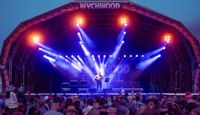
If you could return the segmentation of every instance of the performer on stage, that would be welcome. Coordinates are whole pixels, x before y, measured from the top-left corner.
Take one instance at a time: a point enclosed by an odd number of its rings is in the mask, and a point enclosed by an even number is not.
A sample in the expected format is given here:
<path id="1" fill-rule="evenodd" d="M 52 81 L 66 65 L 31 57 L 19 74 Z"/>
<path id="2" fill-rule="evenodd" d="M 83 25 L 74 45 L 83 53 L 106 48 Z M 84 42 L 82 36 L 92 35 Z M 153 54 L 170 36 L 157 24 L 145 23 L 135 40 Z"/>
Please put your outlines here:
<path id="1" fill-rule="evenodd" d="M 100 72 L 95 76 L 95 80 L 97 84 L 97 88 L 96 86 L 97 89 L 97 92 L 101 92 L 102 88 L 102 81 L 103 77 Z"/>

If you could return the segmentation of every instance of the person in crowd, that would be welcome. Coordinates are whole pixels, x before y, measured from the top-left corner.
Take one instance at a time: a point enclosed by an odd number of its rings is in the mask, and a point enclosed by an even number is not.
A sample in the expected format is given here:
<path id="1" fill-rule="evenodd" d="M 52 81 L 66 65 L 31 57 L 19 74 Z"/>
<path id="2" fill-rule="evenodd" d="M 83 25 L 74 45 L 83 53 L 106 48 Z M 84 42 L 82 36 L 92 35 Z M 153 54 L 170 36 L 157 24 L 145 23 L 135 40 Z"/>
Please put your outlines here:
<path id="1" fill-rule="evenodd" d="M 70 105 L 71 106 L 68 106 L 65 112 L 65 115 L 77 115 L 77 112 L 74 106 Z"/>
<path id="2" fill-rule="evenodd" d="M 46 115 L 63 115 L 63 113 L 59 112 L 60 108 L 60 99 L 58 97 L 54 97 L 54 99 L 52 100 L 50 100 L 50 110 L 49 110 L 45 113 L 43 114 Z"/>
<path id="3" fill-rule="evenodd" d="M 197 107 L 192 109 L 192 112 L 191 110 L 190 115 L 200 115 L 200 97 L 198 97 L 196 103 Z"/>
<path id="4" fill-rule="evenodd" d="M 99 111 L 100 106 L 99 108 L 99 103 L 95 102 L 97 103 L 93 103 L 93 107 L 88 113 L 88 115 L 100 115 L 100 109 Z"/>
<path id="5" fill-rule="evenodd" d="M 5 102 L 5 105 L 7 108 L 8 113 L 11 114 L 16 110 L 17 110 L 18 105 L 18 101 L 15 93 L 13 92 L 15 91 L 10 91 L 6 92 L 6 98 L 4 104 Z"/>
<path id="6" fill-rule="evenodd" d="M 83 115 L 87 115 L 89 112 L 93 107 L 93 101 L 94 103 L 93 99 L 89 99 L 91 98 L 87 99 L 87 103 L 85 104 L 85 108 L 83 110 Z"/>
<path id="7" fill-rule="evenodd" d="M 78 100 L 77 99 L 74 103 L 75 108 L 76 112 L 76 115 L 82 115 L 82 110 L 80 106 L 80 103 L 82 103 Z"/>
<path id="8" fill-rule="evenodd" d="M 129 115 L 129 111 L 126 100 L 122 98 L 122 100 L 121 98 L 119 103 L 117 103 L 116 107 L 117 111 L 116 115 Z"/>

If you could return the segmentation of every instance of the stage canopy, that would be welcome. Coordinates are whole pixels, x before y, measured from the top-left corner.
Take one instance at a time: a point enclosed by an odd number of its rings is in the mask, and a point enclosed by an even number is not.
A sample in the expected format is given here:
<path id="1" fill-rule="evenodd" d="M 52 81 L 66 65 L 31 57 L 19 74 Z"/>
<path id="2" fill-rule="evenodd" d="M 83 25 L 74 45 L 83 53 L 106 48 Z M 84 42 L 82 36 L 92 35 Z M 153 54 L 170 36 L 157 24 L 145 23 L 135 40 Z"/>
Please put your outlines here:
<path id="1" fill-rule="evenodd" d="M 10 35 L 5 41 L 3 47 L 1 55 L 1 70 L 4 92 L 11 85 L 18 87 L 23 87 L 25 91 L 34 92 L 59 92 L 61 87 L 72 87 L 69 82 L 78 81 L 81 87 L 80 81 L 87 82 L 85 86 L 93 87 L 94 82 L 92 77 L 101 72 L 110 80 L 104 86 L 108 88 L 121 87 L 139 87 L 144 88 L 144 91 L 151 92 L 180 92 L 191 91 L 195 92 L 199 91 L 200 71 L 200 47 L 199 42 L 182 23 L 171 18 L 128 1 L 113 1 L 109 2 L 105 1 L 75 1 L 21 23 Z M 155 53 L 157 50 L 158 54 Z M 134 86 L 131 85 L 133 82 Z"/>

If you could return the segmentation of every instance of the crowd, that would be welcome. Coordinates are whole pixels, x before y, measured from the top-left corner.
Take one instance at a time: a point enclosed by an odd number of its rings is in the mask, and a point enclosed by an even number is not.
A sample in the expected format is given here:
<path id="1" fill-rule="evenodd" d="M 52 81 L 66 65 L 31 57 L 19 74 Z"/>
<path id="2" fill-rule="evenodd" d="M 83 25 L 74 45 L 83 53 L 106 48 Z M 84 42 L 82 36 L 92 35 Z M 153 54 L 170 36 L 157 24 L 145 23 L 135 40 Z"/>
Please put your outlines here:
<path id="1" fill-rule="evenodd" d="M 127 94 L 119 96 L 110 96 L 106 95 L 102 96 L 96 96 L 92 95 L 88 96 L 38 96 L 25 95 L 22 93 L 15 93 L 12 91 L 8 91 L 5 96 L 1 96 L 0 101 L 0 114 L 3 115 L 200 115 L 200 96 L 192 96 L 192 94 L 188 92 L 183 96 L 143 96 L 139 93 L 130 95 Z"/>

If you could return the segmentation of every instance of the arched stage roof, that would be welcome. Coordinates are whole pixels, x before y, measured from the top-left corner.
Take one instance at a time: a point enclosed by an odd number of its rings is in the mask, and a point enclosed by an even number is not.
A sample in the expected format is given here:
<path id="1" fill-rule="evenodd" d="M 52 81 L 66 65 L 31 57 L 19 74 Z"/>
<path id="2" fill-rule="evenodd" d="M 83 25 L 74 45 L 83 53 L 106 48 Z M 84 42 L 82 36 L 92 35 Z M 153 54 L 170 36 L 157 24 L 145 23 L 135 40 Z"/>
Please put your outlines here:
<path id="1" fill-rule="evenodd" d="M 15 48 L 17 48 L 16 43 L 19 39 L 21 35 L 25 32 L 31 27 L 33 27 L 33 26 L 57 17 L 64 14 L 68 12 L 77 11 L 86 10 L 84 9 L 91 10 L 102 9 L 95 6 L 95 3 L 109 3 L 109 4 L 113 3 L 117 3 L 119 6 L 114 7 L 110 6 L 109 5 L 107 9 L 111 8 L 112 9 L 120 9 L 127 10 L 142 16 L 147 17 L 153 20 L 164 24 L 174 28 L 184 36 L 185 41 L 188 41 L 192 48 L 193 58 L 195 63 L 194 70 L 195 75 L 193 86 L 193 91 L 195 92 L 199 91 L 200 79 L 200 67 L 197 66 L 200 62 L 200 46 L 199 42 L 184 25 L 180 22 L 156 12 L 138 5 L 134 3 L 127 1 L 112 1 L 108 2 L 104 1 L 100 2 L 86 1 L 88 2 L 80 1 L 75 1 L 48 12 L 21 23 L 9 36 L 4 42 L 2 51 L 1 56 L 1 63 L 3 66 L 3 68 L 1 68 L 1 72 L 3 79 L 3 85 L 4 89 L 8 88 L 9 84 L 9 77 L 12 75 L 9 75 L 9 71 L 11 71 L 9 67 L 10 64 L 9 61 L 10 58 L 15 51 Z M 82 3 L 87 3 L 91 5 L 91 6 L 86 7 L 82 8 L 80 7 Z M 12 46 L 16 46 L 13 50 Z"/>

